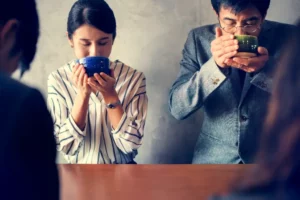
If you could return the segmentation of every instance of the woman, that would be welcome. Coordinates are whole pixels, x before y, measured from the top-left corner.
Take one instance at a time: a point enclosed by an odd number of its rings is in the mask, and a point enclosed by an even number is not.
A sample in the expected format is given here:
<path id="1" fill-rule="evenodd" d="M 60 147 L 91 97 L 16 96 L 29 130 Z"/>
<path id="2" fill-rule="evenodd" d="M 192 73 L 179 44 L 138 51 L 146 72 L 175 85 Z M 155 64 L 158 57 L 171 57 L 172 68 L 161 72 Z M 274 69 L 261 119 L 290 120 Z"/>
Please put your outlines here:
<path id="1" fill-rule="evenodd" d="M 48 103 L 54 120 L 55 130 L 55 134 L 58 150 L 64 154 L 66 159 L 70 163 L 75 163 L 94 164 L 98 163 L 109 164 L 134 163 L 134 158 L 137 154 L 137 150 L 142 144 L 148 101 L 146 93 L 146 83 L 144 74 L 118 61 L 110 62 L 111 75 L 107 74 L 101 73 L 89 78 L 85 72 L 84 66 L 75 63 L 77 61 L 72 61 L 50 74 L 48 81 Z M 105 1 L 89 0 L 82 0 L 74 3 L 69 13 L 67 28 L 67 34 L 69 42 L 75 53 L 77 59 L 89 56 L 98 56 L 109 57 L 110 55 L 116 34 L 116 20 L 113 12 Z"/>
<path id="2" fill-rule="evenodd" d="M 300 67 L 300 22 L 294 33 L 290 35 L 290 40 L 283 53 L 276 73 L 274 87 L 274 94 L 269 105 L 269 111 L 265 126 L 265 131 L 262 138 L 260 151 L 257 156 L 257 161 L 258 165 L 240 181 L 236 181 L 236 186 L 234 186 L 234 194 L 230 196 L 222 198 L 213 198 L 216 199 L 230 200 L 259 199 L 264 200 L 268 199 L 277 200 L 281 200 L 300 199 L 300 146 Z"/>

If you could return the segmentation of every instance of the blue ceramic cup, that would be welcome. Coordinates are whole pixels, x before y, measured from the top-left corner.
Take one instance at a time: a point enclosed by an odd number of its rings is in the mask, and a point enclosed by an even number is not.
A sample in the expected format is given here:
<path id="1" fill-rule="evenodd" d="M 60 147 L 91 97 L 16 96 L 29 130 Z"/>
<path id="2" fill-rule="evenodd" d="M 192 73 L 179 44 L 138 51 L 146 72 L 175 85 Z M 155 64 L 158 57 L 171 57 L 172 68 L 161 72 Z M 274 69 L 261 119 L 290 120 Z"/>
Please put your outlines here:
<path id="1" fill-rule="evenodd" d="M 91 56 L 89 57 L 82 58 L 76 61 L 78 62 L 78 63 L 83 65 L 85 68 L 86 72 L 88 76 L 89 77 L 95 76 L 94 75 L 95 73 L 99 73 L 98 74 L 102 72 L 110 76 L 110 71 L 109 67 L 110 63 L 109 59 L 105 57 L 95 56 Z"/>

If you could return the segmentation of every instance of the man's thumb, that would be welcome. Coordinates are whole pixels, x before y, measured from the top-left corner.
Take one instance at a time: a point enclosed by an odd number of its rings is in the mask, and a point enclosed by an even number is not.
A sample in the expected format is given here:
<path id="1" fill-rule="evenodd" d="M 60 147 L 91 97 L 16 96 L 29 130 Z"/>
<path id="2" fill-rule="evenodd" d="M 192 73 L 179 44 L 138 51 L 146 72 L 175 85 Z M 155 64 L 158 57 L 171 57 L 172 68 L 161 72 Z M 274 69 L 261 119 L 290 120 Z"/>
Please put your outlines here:
<path id="1" fill-rule="evenodd" d="M 222 36 L 222 32 L 221 28 L 217 27 L 216 30 L 216 38 L 218 38 Z"/>

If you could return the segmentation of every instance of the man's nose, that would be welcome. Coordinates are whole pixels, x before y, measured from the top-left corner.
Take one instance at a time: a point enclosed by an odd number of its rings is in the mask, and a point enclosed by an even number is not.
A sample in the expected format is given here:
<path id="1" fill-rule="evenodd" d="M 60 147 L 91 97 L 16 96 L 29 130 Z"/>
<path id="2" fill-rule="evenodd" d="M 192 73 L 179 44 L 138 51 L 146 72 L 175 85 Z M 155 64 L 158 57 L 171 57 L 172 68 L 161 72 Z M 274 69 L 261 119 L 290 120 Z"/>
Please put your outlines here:
<path id="1" fill-rule="evenodd" d="M 235 28 L 237 29 L 236 30 L 235 35 L 246 35 L 246 32 L 245 32 L 243 27 L 239 26 Z"/>

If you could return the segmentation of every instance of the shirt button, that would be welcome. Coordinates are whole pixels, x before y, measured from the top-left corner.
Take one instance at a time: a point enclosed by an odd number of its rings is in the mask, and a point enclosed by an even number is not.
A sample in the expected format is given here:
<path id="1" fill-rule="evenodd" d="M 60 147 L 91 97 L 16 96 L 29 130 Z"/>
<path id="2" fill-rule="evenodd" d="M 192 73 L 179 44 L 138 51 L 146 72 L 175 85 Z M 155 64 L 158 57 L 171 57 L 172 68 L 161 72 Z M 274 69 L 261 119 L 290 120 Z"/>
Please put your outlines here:
<path id="1" fill-rule="evenodd" d="M 248 120 L 248 117 L 247 117 L 243 115 L 240 117 L 240 119 L 243 123 L 244 122 Z"/>

